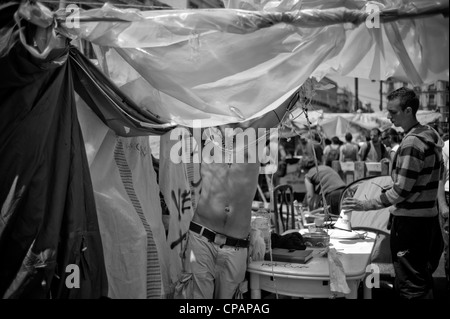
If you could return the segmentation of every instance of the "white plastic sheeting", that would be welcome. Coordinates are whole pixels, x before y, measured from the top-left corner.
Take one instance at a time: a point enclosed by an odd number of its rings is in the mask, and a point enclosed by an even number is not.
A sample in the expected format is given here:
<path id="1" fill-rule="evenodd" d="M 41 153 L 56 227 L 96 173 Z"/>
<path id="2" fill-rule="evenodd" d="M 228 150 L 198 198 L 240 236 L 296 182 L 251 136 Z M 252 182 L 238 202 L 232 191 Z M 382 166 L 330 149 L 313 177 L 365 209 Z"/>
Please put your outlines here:
<path id="1" fill-rule="evenodd" d="M 170 275 L 171 282 L 174 287 L 178 280 L 181 279 L 182 269 L 183 255 L 185 251 L 187 242 L 186 234 L 189 228 L 189 224 L 195 212 L 196 193 L 192 185 L 199 184 L 199 174 L 194 173 L 198 173 L 199 165 L 197 164 L 193 175 L 197 175 L 191 180 L 189 177 L 188 164 L 180 163 L 175 165 L 171 150 L 179 141 L 170 138 L 170 133 L 167 133 L 161 137 L 160 178 L 160 187 L 170 213 L 167 237 L 168 254 L 170 261 L 169 267 L 167 270 Z"/>
<path id="2" fill-rule="evenodd" d="M 114 132 L 105 126 L 95 114 L 82 100 L 78 98 L 77 103 L 78 117 L 83 134 L 93 186 L 108 280 L 108 297 L 116 299 L 131 299 L 164 298 L 170 296 L 173 288 L 169 270 L 170 260 L 170 250 L 166 239 L 161 210 L 158 185 L 150 156 L 149 139 L 145 136 L 128 138 L 115 136 Z"/>
<path id="3" fill-rule="evenodd" d="M 246 120 L 263 114 L 276 107 L 311 76 L 319 79 L 326 75 L 338 75 L 385 81 L 389 76 L 416 84 L 429 83 L 439 79 L 448 80 L 448 60 L 449 56 L 448 19 L 440 15 L 412 18 L 416 15 L 448 9 L 448 2 L 426 1 L 397 1 L 369 2 L 357 0 L 341 1 L 293 1 L 269 1 L 227 1 L 228 9 L 164 10 L 151 11 L 121 10 L 106 4 L 103 8 L 80 12 L 80 28 L 69 28 L 63 23 L 63 30 L 75 37 L 86 39 L 101 47 L 97 51 L 104 70 L 141 106 L 149 108 L 164 120 L 181 125 L 192 126 L 193 120 L 202 120 L 202 126 L 207 126 L 242 121 L 231 108 L 236 108 Z M 395 20 L 404 15 L 412 17 L 391 22 L 381 22 L 379 27 L 368 28 L 365 20 L 374 4 L 385 13 L 385 19 Z M 122 21 L 95 21 L 106 17 Z"/>

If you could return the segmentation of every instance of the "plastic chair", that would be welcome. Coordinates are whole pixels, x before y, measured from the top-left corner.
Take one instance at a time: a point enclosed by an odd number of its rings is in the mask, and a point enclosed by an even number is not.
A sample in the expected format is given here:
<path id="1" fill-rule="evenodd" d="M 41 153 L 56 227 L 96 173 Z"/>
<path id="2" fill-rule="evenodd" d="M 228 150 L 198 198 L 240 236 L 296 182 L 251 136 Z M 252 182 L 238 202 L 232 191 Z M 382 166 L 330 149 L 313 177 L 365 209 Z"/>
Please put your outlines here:
<path id="1" fill-rule="evenodd" d="M 295 224 L 294 201 L 294 194 L 292 185 L 282 184 L 284 185 L 279 185 L 274 188 L 273 192 L 275 227 L 276 233 L 281 234 L 285 231 L 289 229 L 295 229 L 296 222 Z"/>
<path id="2" fill-rule="evenodd" d="M 389 217 L 390 216 L 389 207 L 385 208 L 366 212 L 353 211 L 351 214 L 350 225 L 352 230 L 366 230 L 376 233 L 376 243 L 372 254 L 371 263 L 379 268 L 380 280 L 392 287 L 395 275 L 391 257 L 390 244 L 389 245 L 390 233 L 388 229 Z M 353 182 L 346 187 L 341 196 L 340 203 L 347 197 L 352 197 L 363 200 L 373 198 L 381 194 L 392 186 L 392 180 L 390 176 L 378 176 L 374 177 L 367 177 Z"/>

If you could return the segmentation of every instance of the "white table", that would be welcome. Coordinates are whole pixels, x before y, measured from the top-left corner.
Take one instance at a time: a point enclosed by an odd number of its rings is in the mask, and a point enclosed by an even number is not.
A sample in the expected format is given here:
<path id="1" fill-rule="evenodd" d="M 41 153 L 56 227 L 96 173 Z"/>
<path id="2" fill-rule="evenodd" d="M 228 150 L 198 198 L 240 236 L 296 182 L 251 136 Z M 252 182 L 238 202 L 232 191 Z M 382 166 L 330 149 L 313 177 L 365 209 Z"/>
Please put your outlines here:
<path id="1" fill-rule="evenodd" d="M 330 290 L 329 263 L 327 257 L 321 256 L 316 256 L 305 264 L 263 261 L 257 261 L 250 263 L 247 270 L 250 274 L 250 287 L 252 299 L 261 299 L 261 290 L 284 295 L 308 298 L 326 298 L 333 297 L 333 293 Z M 339 294 L 336 297 L 343 296 L 349 299 L 356 299 L 358 287 L 361 281 L 365 279 L 366 275 L 366 268 L 370 263 L 370 258 L 375 242 L 376 235 L 373 233 L 367 233 L 367 239 L 340 239 L 331 237 L 330 242 L 330 246 L 335 248 L 342 263 L 346 276 L 347 283 L 351 291 L 349 295 Z M 364 291 L 363 295 L 365 299 L 371 299 L 371 289 L 364 284 Z"/>

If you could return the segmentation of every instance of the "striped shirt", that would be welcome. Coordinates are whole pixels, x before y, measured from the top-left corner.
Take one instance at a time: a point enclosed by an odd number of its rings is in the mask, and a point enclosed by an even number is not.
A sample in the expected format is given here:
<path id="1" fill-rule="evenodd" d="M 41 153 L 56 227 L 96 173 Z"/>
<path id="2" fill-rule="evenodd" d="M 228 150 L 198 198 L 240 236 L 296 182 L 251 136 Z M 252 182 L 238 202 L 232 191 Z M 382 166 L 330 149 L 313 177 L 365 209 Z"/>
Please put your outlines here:
<path id="1" fill-rule="evenodd" d="M 396 216 L 425 217 L 431 217 L 437 215 L 436 201 L 440 176 L 440 169 L 443 164 L 442 159 L 442 152 L 443 142 L 436 131 L 430 127 L 418 124 L 409 131 L 402 141 L 397 151 L 393 161 L 391 176 L 393 180 L 393 187 L 380 195 L 380 197 L 369 201 L 367 204 L 372 207 L 385 207 L 393 205 L 391 213 Z"/>

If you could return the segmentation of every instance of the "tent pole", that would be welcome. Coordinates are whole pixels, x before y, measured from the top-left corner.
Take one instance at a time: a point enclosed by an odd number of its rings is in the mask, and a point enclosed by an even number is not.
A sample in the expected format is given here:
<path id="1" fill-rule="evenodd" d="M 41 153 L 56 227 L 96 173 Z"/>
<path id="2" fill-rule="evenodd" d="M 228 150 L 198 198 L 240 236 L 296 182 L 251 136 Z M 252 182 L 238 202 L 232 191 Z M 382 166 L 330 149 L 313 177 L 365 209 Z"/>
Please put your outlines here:
<path id="1" fill-rule="evenodd" d="M 380 96 L 380 103 L 379 108 L 381 112 L 383 109 L 383 88 L 382 90 L 383 81 L 380 80 L 380 86 L 379 90 Z"/>

